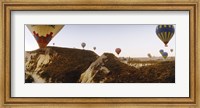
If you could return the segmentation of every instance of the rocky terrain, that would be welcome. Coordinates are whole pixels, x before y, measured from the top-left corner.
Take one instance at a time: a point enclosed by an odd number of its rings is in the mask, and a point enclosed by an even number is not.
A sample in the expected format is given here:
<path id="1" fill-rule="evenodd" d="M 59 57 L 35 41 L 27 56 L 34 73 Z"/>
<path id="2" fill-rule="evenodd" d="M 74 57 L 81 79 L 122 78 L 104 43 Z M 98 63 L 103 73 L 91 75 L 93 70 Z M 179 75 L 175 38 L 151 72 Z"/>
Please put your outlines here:
<path id="1" fill-rule="evenodd" d="M 26 65 L 25 76 L 25 82 L 28 83 L 175 83 L 175 64 L 174 60 L 157 62 L 152 65 L 149 65 L 138 67 L 131 66 L 123 62 L 118 58 L 111 53 L 105 53 L 99 57 L 95 52 L 88 50 L 74 49 L 68 48 L 52 47 L 48 47 L 32 51 L 26 52 L 25 65 Z"/>
<path id="2" fill-rule="evenodd" d="M 74 49 L 67 48 L 51 47 L 46 47 L 48 48 L 44 48 L 29 52 L 26 52 L 26 75 L 26 81 L 24 82 L 50 82 L 57 83 L 62 82 L 71 83 L 76 82 L 78 81 L 81 74 L 88 68 L 91 63 L 95 61 L 98 57 L 94 52 L 86 50 Z"/>

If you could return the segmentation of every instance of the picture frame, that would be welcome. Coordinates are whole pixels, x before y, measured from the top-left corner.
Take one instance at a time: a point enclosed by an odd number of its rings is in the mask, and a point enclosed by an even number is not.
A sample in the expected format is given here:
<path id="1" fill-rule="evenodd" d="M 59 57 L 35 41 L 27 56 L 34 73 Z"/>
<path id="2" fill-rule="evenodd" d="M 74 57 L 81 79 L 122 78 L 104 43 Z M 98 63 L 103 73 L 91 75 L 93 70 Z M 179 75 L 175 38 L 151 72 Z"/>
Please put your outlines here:
<path id="1" fill-rule="evenodd" d="M 154 107 L 156 104 L 159 107 L 163 107 L 163 105 L 169 105 L 175 107 L 199 107 L 199 75 L 198 58 L 199 54 L 198 50 L 199 44 L 198 45 L 199 40 L 198 35 L 200 32 L 198 28 L 199 26 L 199 1 L 195 1 L 193 2 L 189 0 L 185 1 L 166 2 L 160 1 L 155 0 L 150 2 L 132 1 L 131 0 L 125 1 L 120 0 L 114 1 L 92 1 L 94 2 L 88 1 L 65 1 L 55 2 L 46 0 L 45 2 L 36 2 L 30 1 L 28 2 L 15 0 L 11 2 L 6 0 L 1 3 L 2 21 L 1 32 L 1 60 L 0 58 L 2 64 L 0 73 L 1 79 L 0 78 L 1 84 L 1 95 L 0 99 L 2 108 L 10 105 L 13 107 L 12 105 L 19 105 L 25 107 L 24 105 L 37 105 L 44 106 L 46 105 L 51 106 L 51 104 L 57 105 L 51 107 L 59 107 L 59 105 L 69 105 L 74 104 L 83 107 L 88 107 L 90 103 L 95 106 L 100 107 L 109 104 L 109 106 L 115 106 L 116 108 L 116 103 L 123 107 L 137 107 L 140 105 L 142 105 L 138 107 L 145 107 L 147 105 L 151 105 L 148 107 Z M 46 98 L 48 97 L 42 98 L 38 98 L 28 97 L 24 98 L 16 97 L 15 98 L 11 97 L 11 51 L 11 12 L 14 11 L 50 11 L 48 10 L 54 11 L 75 11 L 79 10 L 84 11 L 109 11 L 107 10 L 116 11 L 167 11 L 165 10 L 172 11 L 189 11 L 189 20 L 190 50 L 189 49 L 190 57 L 189 85 L 190 91 L 188 98 L 184 97 L 175 97 L 171 98 L 157 97 L 138 97 L 130 98 L 122 97 L 124 98 L 119 97 L 101 98 L 79 98 L 75 97 L 71 98 Z"/>

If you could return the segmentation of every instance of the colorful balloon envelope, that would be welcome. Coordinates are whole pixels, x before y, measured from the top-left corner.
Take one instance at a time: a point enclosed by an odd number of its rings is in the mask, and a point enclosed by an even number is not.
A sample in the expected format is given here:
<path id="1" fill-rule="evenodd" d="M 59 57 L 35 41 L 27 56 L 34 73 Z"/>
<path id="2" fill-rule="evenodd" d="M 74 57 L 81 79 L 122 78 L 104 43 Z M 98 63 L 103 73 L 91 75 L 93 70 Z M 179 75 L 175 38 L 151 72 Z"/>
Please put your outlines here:
<path id="1" fill-rule="evenodd" d="M 163 52 L 162 55 L 162 56 L 165 60 L 168 56 L 168 53 L 167 52 Z"/>
<path id="2" fill-rule="evenodd" d="M 175 30 L 174 26 L 172 25 L 158 25 L 156 29 L 156 33 L 159 38 L 165 45 L 167 47 L 168 42 L 170 41 L 174 34 Z"/>
<path id="3" fill-rule="evenodd" d="M 27 27 L 30 31 L 36 40 L 40 48 L 45 48 L 50 41 L 51 41 L 53 37 L 55 37 L 58 32 L 62 29 L 64 25 L 26 25 Z"/>
<path id="4" fill-rule="evenodd" d="M 120 54 L 121 50 L 120 48 L 116 48 L 115 51 L 118 55 Z"/>

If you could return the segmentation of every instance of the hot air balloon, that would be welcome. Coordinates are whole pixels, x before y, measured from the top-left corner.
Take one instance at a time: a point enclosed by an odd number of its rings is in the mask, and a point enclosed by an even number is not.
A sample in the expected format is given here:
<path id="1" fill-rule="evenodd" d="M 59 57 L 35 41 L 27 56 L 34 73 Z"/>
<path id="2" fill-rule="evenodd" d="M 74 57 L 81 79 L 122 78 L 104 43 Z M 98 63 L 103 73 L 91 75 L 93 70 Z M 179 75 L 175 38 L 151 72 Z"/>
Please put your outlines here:
<path id="1" fill-rule="evenodd" d="M 146 55 L 150 58 L 152 58 L 151 54 L 149 53 Z"/>
<path id="2" fill-rule="evenodd" d="M 45 48 L 47 45 L 58 32 L 62 29 L 64 25 L 26 25 L 27 27 L 30 31 L 36 40 L 40 48 Z"/>
<path id="3" fill-rule="evenodd" d="M 116 48 L 115 51 L 118 55 L 120 54 L 121 50 L 120 48 Z"/>
<path id="4" fill-rule="evenodd" d="M 55 43 L 52 44 L 55 45 Z"/>
<path id="5" fill-rule="evenodd" d="M 82 42 L 81 45 L 83 49 L 84 49 L 84 48 L 86 45 L 86 43 Z"/>
<path id="6" fill-rule="evenodd" d="M 160 54 L 163 55 L 161 54 L 165 51 L 161 49 L 160 51 L 159 49 Z"/>
<path id="7" fill-rule="evenodd" d="M 162 56 L 165 60 L 168 56 L 168 53 L 167 52 L 163 52 L 162 55 Z"/>
<path id="8" fill-rule="evenodd" d="M 93 47 L 93 50 L 96 50 L 96 47 Z"/>
<path id="9" fill-rule="evenodd" d="M 170 41 L 174 34 L 175 30 L 174 26 L 172 25 L 158 25 L 156 29 L 156 33 L 159 38 L 165 45 L 166 48 L 169 41 Z"/>
<path id="10" fill-rule="evenodd" d="M 173 49 L 170 49 L 171 52 L 173 52 Z"/>

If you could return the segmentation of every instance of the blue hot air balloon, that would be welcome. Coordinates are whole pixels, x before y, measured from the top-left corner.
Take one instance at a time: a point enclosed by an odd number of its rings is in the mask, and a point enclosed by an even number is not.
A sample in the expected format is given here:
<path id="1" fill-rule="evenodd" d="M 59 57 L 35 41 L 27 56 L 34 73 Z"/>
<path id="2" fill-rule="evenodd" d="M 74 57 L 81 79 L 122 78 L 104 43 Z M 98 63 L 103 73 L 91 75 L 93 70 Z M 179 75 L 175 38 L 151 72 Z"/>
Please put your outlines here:
<path id="1" fill-rule="evenodd" d="M 173 25 L 158 25 L 156 28 L 156 33 L 159 38 L 165 45 L 166 48 L 169 41 L 170 41 L 173 36 L 175 32 L 175 29 Z"/>
<path id="2" fill-rule="evenodd" d="M 164 51 L 165 50 L 161 49 L 159 51 L 161 55 L 162 55 L 162 54 Z"/>
<path id="3" fill-rule="evenodd" d="M 165 60 L 168 56 L 168 53 L 167 52 L 163 52 L 162 55 L 162 56 Z"/>

